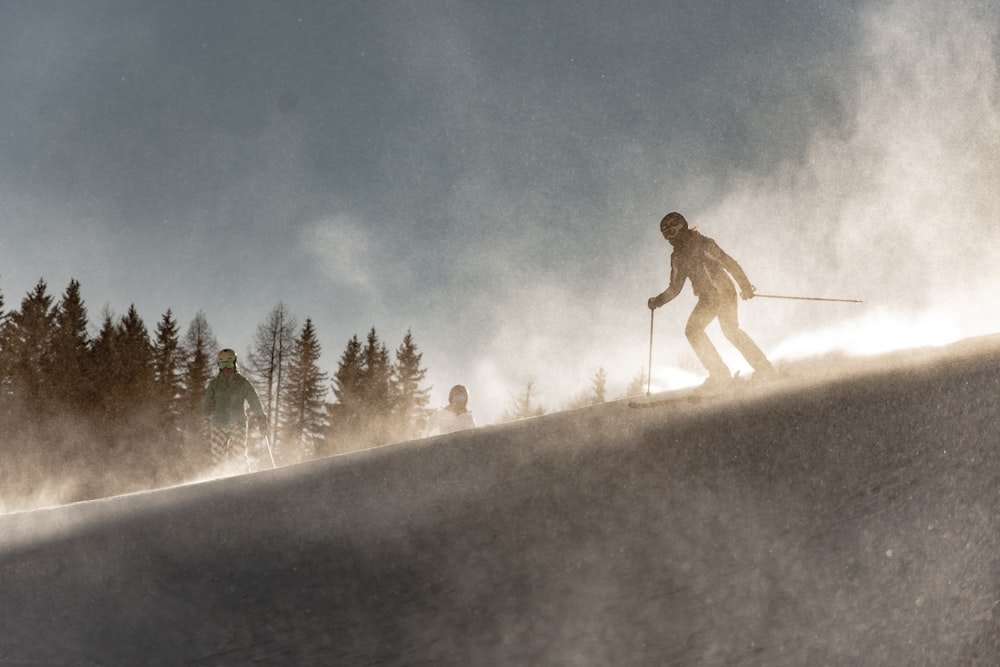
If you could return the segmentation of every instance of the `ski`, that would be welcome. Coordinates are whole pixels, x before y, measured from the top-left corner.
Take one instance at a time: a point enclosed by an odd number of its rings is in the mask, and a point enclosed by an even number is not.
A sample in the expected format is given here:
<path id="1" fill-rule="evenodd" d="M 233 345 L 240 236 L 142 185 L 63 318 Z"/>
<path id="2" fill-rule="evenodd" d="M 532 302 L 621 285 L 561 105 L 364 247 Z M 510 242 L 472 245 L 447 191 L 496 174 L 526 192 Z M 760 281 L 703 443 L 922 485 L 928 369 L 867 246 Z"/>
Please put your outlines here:
<path id="1" fill-rule="evenodd" d="M 741 377 L 738 371 L 730 382 L 725 383 L 720 387 L 710 390 L 699 387 L 687 388 L 638 397 L 634 397 L 629 400 L 629 407 L 636 408 L 646 408 L 681 403 L 688 403 L 693 404 L 720 398 L 731 397 L 747 389 L 749 385 L 748 381 Z"/>
<path id="2" fill-rule="evenodd" d="M 653 394 L 648 394 L 642 397 L 634 397 L 629 400 L 629 407 L 636 408 L 642 408 L 655 407 L 669 404 L 684 403 L 696 403 L 720 394 L 712 393 L 698 392 L 696 388 L 683 389 Z"/>
<path id="3" fill-rule="evenodd" d="M 644 408 L 657 407 L 670 404 L 685 403 L 697 403 L 707 397 L 692 394 L 684 396 L 660 396 L 654 395 L 630 399 L 628 404 L 630 408 Z"/>

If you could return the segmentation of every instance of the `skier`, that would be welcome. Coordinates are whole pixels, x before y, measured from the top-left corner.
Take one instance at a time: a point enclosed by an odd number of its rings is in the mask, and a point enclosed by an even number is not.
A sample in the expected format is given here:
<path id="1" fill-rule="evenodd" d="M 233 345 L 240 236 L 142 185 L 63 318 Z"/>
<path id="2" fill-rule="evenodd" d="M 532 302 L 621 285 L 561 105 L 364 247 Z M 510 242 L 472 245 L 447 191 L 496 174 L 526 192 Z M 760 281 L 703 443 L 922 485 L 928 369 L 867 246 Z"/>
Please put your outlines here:
<path id="1" fill-rule="evenodd" d="M 213 465 L 217 467 L 232 463 L 251 471 L 251 462 L 247 449 L 248 439 L 248 408 L 256 418 L 256 425 L 261 435 L 267 435 L 268 421 L 257 393 L 250 381 L 237 371 L 237 354 L 231 349 L 227 348 L 219 351 L 217 358 L 219 374 L 208 382 L 202 402 L 202 413 L 211 420 L 210 429 L 211 452 Z"/>
<path id="2" fill-rule="evenodd" d="M 449 392 L 449 404 L 434 412 L 429 418 L 424 433 L 424 438 L 436 433 L 443 435 L 457 431 L 477 427 L 471 411 L 467 410 L 468 396 L 468 390 L 462 385 L 454 385 Z"/>
<path id="3" fill-rule="evenodd" d="M 679 295 L 686 279 L 690 279 L 694 293 L 699 299 L 687 322 L 685 334 L 700 361 L 710 373 L 702 387 L 705 391 L 721 390 L 732 379 L 730 371 L 705 332 L 706 327 L 717 317 L 723 334 L 739 351 L 755 370 L 753 380 L 766 379 L 776 374 L 775 368 L 756 344 L 739 326 L 737 296 L 733 280 L 739 285 L 742 299 L 753 299 L 755 289 L 738 263 L 720 248 L 714 240 L 701 234 L 696 228 L 689 228 L 687 221 L 680 213 L 670 212 L 660 221 L 660 229 L 663 236 L 673 246 L 669 287 L 659 295 L 649 298 L 647 304 L 650 309 L 655 309 L 669 302 Z"/>

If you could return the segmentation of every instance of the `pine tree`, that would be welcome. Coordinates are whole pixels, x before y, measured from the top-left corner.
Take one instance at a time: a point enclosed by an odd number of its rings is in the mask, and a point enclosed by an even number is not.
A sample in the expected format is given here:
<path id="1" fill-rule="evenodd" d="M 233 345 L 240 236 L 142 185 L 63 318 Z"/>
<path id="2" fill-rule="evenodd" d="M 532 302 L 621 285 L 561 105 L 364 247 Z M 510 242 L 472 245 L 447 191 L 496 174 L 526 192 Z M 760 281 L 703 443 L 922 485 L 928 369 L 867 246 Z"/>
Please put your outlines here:
<path id="1" fill-rule="evenodd" d="M 420 367 L 422 354 L 418 353 L 410 330 L 408 330 L 395 354 L 396 361 L 392 370 L 393 405 L 394 417 L 394 440 L 407 440 L 418 436 L 422 430 L 426 415 L 426 406 L 429 400 L 429 390 L 420 386 L 426 376 L 426 369 Z"/>
<path id="2" fill-rule="evenodd" d="M 46 416 L 41 408 L 47 401 L 47 391 L 50 387 L 51 376 L 49 370 L 48 358 L 51 352 L 55 316 L 52 305 L 52 298 L 47 292 L 47 286 L 44 280 L 39 280 L 34 289 L 22 301 L 20 310 L 9 313 L 0 332 L 6 362 L 3 367 L 4 375 L 0 382 L 14 401 L 29 408 L 28 412 L 35 421 L 42 421 Z"/>
<path id="3" fill-rule="evenodd" d="M 133 303 L 117 326 L 117 386 L 121 389 L 122 399 L 133 410 L 147 408 L 153 401 L 156 395 L 155 386 L 152 343 L 147 329 Z"/>
<path id="4" fill-rule="evenodd" d="M 376 329 L 372 327 L 363 346 L 356 335 L 352 337 L 340 359 L 338 370 L 334 376 L 334 393 L 336 401 L 330 408 L 330 429 L 329 442 L 331 451 L 342 451 L 358 449 L 388 442 L 393 409 L 391 385 L 392 370 L 387 349 L 377 336 Z"/>
<path id="5" fill-rule="evenodd" d="M 287 387 L 283 395 L 282 408 L 284 438 L 280 456 L 286 461 L 296 461 L 311 457 L 322 450 L 322 440 L 326 434 L 327 421 L 325 397 L 327 393 L 327 374 L 320 371 L 319 364 L 321 349 L 311 319 L 307 318 L 301 332 L 295 341 L 291 360 L 286 377 Z"/>
<path id="6" fill-rule="evenodd" d="M 181 374 L 182 380 L 182 391 L 179 402 L 184 444 L 184 459 L 193 471 L 210 466 L 210 448 L 206 425 L 201 413 L 201 402 L 208 382 L 215 372 L 215 355 L 219 346 L 203 311 L 198 311 L 186 330 L 182 345 L 183 361 Z"/>
<path id="7" fill-rule="evenodd" d="M 377 336 L 376 330 L 373 326 L 368 333 L 365 346 L 362 351 L 364 411 L 369 419 L 374 420 L 387 417 L 392 413 L 392 406 L 390 386 L 392 370 L 389 361 L 389 354 L 387 349 Z"/>
<path id="8" fill-rule="evenodd" d="M 152 345 L 145 325 L 133 304 L 122 318 L 116 324 L 110 311 L 105 311 L 101 330 L 91 346 L 91 381 L 96 393 L 94 404 L 95 416 L 102 427 L 106 446 L 119 458 L 134 454 L 151 436 L 158 435 L 148 420 L 155 400 L 152 358 Z M 122 465 L 129 465 L 130 461 L 121 461 Z"/>
<path id="9" fill-rule="evenodd" d="M 112 404 L 109 395 L 109 389 L 113 381 L 111 375 L 113 371 L 117 346 L 117 336 L 112 312 L 106 307 L 102 312 L 102 323 L 97 335 L 90 343 L 90 359 L 87 367 L 88 383 L 92 397 L 91 413 L 97 422 L 105 424 L 114 417 L 112 413 Z"/>
<path id="10" fill-rule="evenodd" d="M 419 425 L 419 419 L 427 402 L 428 390 L 419 387 L 426 371 L 420 367 L 421 355 L 417 353 L 410 331 L 396 352 L 397 364 L 391 364 L 388 350 L 378 337 L 376 330 L 372 327 L 363 346 L 356 335 L 352 337 L 340 359 L 333 381 L 335 402 L 329 406 L 330 426 L 327 439 L 328 451 L 332 452 L 353 450 L 380 444 L 410 436 Z"/>
<path id="11" fill-rule="evenodd" d="M 626 389 L 625 393 L 625 397 L 633 397 L 645 395 L 647 391 L 648 381 L 647 373 L 643 370 L 639 370 L 633 377 Z"/>
<path id="12" fill-rule="evenodd" d="M 566 405 L 566 409 L 577 409 L 597 404 L 602 403 L 606 400 L 606 373 L 603 368 L 599 368 L 591 382 L 591 387 L 589 391 L 583 391 L 575 395 Z"/>
<path id="13" fill-rule="evenodd" d="M 73 469 L 72 446 L 63 444 L 73 436 L 64 429 L 78 426 L 62 420 L 63 412 L 55 394 L 60 378 L 60 369 L 52 355 L 56 312 L 44 280 L 40 280 L 22 301 L 20 310 L 13 311 L 0 319 L 0 429 L 0 453 L 3 463 L 0 467 L 0 488 L 13 498 L 33 490 L 49 476 L 60 478 Z"/>
<path id="14" fill-rule="evenodd" d="M 54 387 L 53 396 L 62 405 L 79 413 L 86 412 L 93 398 L 93 394 L 87 381 L 89 370 L 90 342 L 87 330 L 88 326 L 87 312 L 81 295 L 79 281 L 71 280 L 55 310 L 51 357 L 53 365 L 60 369 L 60 380 Z"/>
<path id="15" fill-rule="evenodd" d="M 160 434 L 153 419 L 156 396 L 152 358 L 152 345 L 147 328 L 135 307 L 132 303 L 128 310 L 115 326 L 113 355 L 105 391 L 108 399 L 106 403 L 113 418 L 110 425 L 113 429 L 111 447 L 133 457 L 153 439 L 158 441 Z M 146 452 L 142 452 L 138 457 L 144 459 Z"/>
<path id="16" fill-rule="evenodd" d="M 180 413 L 180 402 L 182 395 L 183 352 L 179 340 L 179 328 L 170 308 L 163 315 L 157 326 L 155 341 L 153 347 L 153 379 L 160 426 L 166 431 L 173 432 L 177 430 Z"/>
<path id="17" fill-rule="evenodd" d="M 362 401 L 361 385 L 363 380 L 361 345 L 356 335 L 349 340 L 339 362 L 339 367 L 334 377 L 334 392 L 337 402 L 352 409 L 357 409 Z"/>
<path id="18" fill-rule="evenodd" d="M 593 394 L 592 403 L 597 404 L 605 402 L 606 398 L 606 386 L 607 374 L 603 367 L 597 370 L 597 372 L 592 380 L 592 388 Z"/>
<path id="19" fill-rule="evenodd" d="M 356 334 L 348 342 L 340 358 L 337 370 L 333 379 L 333 391 L 336 401 L 328 407 L 330 425 L 327 437 L 326 448 L 328 454 L 362 447 L 358 442 L 363 426 L 362 408 L 364 401 L 363 383 L 364 379 L 362 352 L 362 346 Z"/>

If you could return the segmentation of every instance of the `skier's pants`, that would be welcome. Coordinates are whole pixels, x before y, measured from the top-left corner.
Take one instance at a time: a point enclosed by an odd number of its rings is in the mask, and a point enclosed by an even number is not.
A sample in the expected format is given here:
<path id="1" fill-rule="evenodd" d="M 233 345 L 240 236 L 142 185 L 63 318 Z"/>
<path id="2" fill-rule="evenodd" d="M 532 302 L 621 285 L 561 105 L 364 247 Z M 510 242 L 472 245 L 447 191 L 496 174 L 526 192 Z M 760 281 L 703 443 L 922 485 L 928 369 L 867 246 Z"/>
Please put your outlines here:
<path id="1" fill-rule="evenodd" d="M 749 336 L 740 328 L 738 318 L 738 308 L 735 292 L 731 295 L 719 295 L 712 298 L 700 298 L 690 316 L 685 329 L 685 334 L 699 359 L 713 377 L 730 377 L 730 371 L 705 332 L 706 327 L 717 317 L 723 334 L 736 348 L 756 371 L 770 371 L 774 368 L 763 352 Z"/>
<path id="2" fill-rule="evenodd" d="M 212 426 L 210 430 L 212 463 L 216 466 L 234 463 L 250 469 L 250 462 L 247 450 L 248 431 L 245 424 L 231 424 L 223 426 Z"/>

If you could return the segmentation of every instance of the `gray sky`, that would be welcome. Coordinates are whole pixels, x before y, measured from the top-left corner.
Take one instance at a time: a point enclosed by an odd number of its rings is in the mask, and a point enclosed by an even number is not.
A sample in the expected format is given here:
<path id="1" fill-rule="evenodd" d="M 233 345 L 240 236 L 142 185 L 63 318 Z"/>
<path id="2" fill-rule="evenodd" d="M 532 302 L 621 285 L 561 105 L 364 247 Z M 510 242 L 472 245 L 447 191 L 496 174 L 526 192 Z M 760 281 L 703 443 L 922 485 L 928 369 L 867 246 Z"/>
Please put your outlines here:
<path id="1" fill-rule="evenodd" d="M 11 309 L 44 277 L 56 297 L 77 278 L 95 330 L 105 306 L 120 316 L 133 302 L 151 331 L 169 307 L 184 330 L 200 308 L 222 344 L 245 354 L 255 330 L 280 300 L 298 319 L 313 318 L 331 374 L 349 338 L 374 326 L 391 350 L 411 328 L 439 404 L 453 383 L 467 384 L 480 422 L 493 422 L 533 375 L 544 406 L 559 410 L 604 367 L 613 396 L 647 366 L 650 316 L 644 301 L 666 287 L 669 247 L 658 234 L 658 219 L 678 209 L 739 260 L 761 292 L 864 298 L 864 306 L 756 300 L 741 305 L 743 327 L 777 360 L 834 349 L 866 353 L 999 331 L 1000 237 L 1000 8 L 996 3 L 911 0 L 896 2 L 496 2 L 0 1 L 0 290 Z M 700 370 L 682 334 L 693 299 L 689 292 L 656 313 L 653 379 L 658 387 L 693 381 Z"/>

